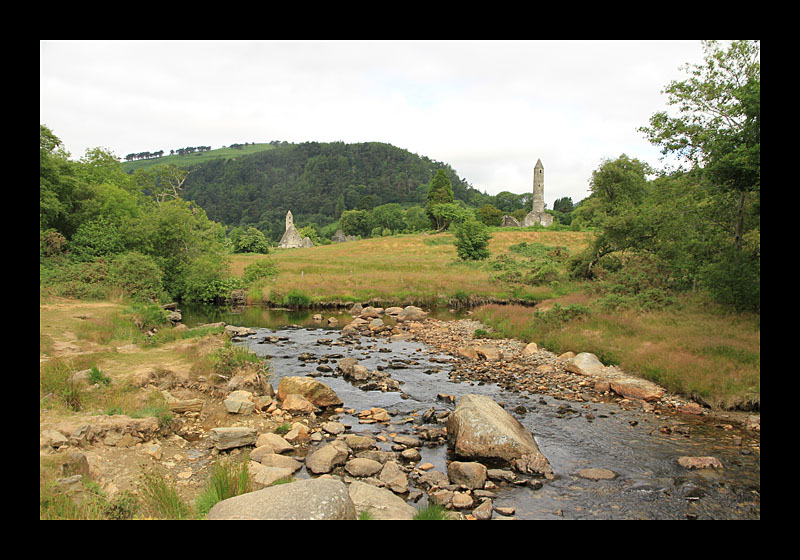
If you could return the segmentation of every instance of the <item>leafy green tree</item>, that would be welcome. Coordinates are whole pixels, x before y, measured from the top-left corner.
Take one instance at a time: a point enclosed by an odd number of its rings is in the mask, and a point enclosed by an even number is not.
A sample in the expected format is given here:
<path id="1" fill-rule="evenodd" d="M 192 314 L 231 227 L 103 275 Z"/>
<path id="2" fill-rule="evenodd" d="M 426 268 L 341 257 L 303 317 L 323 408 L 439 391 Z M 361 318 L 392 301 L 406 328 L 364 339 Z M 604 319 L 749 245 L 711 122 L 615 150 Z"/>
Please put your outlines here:
<path id="1" fill-rule="evenodd" d="M 178 199 L 171 199 L 150 207 L 141 217 L 125 222 L 123 236 L 129 249 L 137 250 L 152 257 L 164 272 L 164 287 L 174 297 L 179 299 L 188 294 L 189 286 L 197 290 L 203 281 L 226 275 L 228 261 L 224 254 L 224 244 L 225 234 L 223 226 L 208 219 L 204 211 L 185 201 Z"/>
<path id="2" fill-rule="evenodd" d="M 46 125 L 40 125 L 40 230 L 54 229 L 69 239 L 77 228 L 80 223 L 75 213 L 81 201 L 87 197 L 84 184 L 76 174 L 76 164 L 68 159 L 70 155 L 64 148 L 62 142 Z"/>
<path id="3" fill-rule="evenodd" d="M 93 220 L 81 223 L 69 243 L 69 249 L 73 258 L 82 261 L 91 261 L 98 257 L 105 257 L 124 252 L 126 248 L 124 238 L 117 224 L 104 217 L 100 217 Z"/>
<path id="4" fill-rule="evenodd" d="M 487 203 L 482 205 L 481 207 L 476 210 L 476 216 L 481 222 L 488 226 L 498 226 L 502 225 L 503 216 L 503 212 L 499 209 L 492 205 Z"/>
<path id="5" fill-rule="evenodd" d="M 370 212 L 363 210 L 345 210 L 339 220 L 339 226 L 346 235 L 350 235 L 361 236 L 365 238 L 369 236 L 372 228 Z"/>
<path id="6" fill-rule="evenodd" d="M 570 213 L 573 211 L 574 207 L 571 197 L 561 197 L 563 198 L 556 199 L 553 204 L 553 210 L 558 212 L 565 213 Z"/>
<path id="7" fill-rule="evenodd" d="M 650 126 L 641 128 L 651 142 L 662 148 L 662 153 L 675 155 L 693 168 L 702 168 L 706 179 L 717 189 L 717 198 L 727 198 L 726 203 L 732 206 L 730 230 L 736 250 L 742 250 L 748 212 L 758 212 L 760 205 L 760 45 L 758 41 L 733 41 L 726 50 L 717 41 L 705 41 L 704 45 L 705 57 L 703 64 L 684 66 L 690 75 L 687 80 L 671 82 L 664 91 L 668 97 L 668 104 L 678 107 L 678 116 L 673 116 L 664 111 L 656 113 L 650 118 Z"/>
<path id="8" fill-rule="evenodd" d="M 618 214 L 623 207 L 639 205 L 645 196 L 647 181 L 647 174 L 654 172 L 648 164 L 637 159 L 632 159 L 623 154 L 615 160 L 604 159 L 600 166 L 592 174 L 590 182 L 590 188 L 592 195 L 598 199 L 607 214 Z"/>
<path id="9" fill-rule="evenodd" d="M 430 205 L 427 209 L 427 213 L 436 231 L 443 231 L 449 228 L 453 224 L 460 224 L 474 217 L 473 212 L 456 203 L 440 203 Z"/>
<path id="10" fill-rule="evenodd" d="M 430 221 L 422 207 L 418 206 L 413 206 L 405 210 L 404 216 L 404 220 L 411 232 L 423 231 L 430 226 Z"/>
<path id="11" fill-rule="evenodd" d="M 309 237 L 312 243 L 316 246 L 323 244 L 323 241 L 317 226 L 315 222 L 301 228 L 298 228 L 298 232 L 301 238 Z"/>
<path id="12" fill-rule="evenodd" d="M 163 296 L 163 273 L 156 263 L 154 259 L 138 252 L 133 251 L 116 255 L 109 265 L 109 280 L 114 286 L 123 290 L 131 297 L 136 300 L 157 301 Z"/>
<path id="13" fill-rule="evenodd" d="M 493 197 L 495 200 L 494 205 L 499 209 L 506 214 L 510 214 L 514 211 L 520 209 L 524 209 L 522 196 L 508 191 L 502 191 Z M 530 211 L 530 207 L 528 207 L 526 211 Z"/>
<path id="14" fill-rule="evenodd" d="M 683 246 L 693 246 L 699 267 L 699 284 L 709 289 L 716 300 L 742 310 L 760 310 L 760 45 L 758 41 L 734 41 L 725 47 L 714 41 L 706 41 L 704 45 L 705 56 L 703 64 L 684 66 L 690 77 L 684 80 L 671 82 L 664 91 L 668 96 L 668 104 L 679 108 L 676 116 L 664 111 L 656 113 L 650 118 L 650 126 L 641 128 L 651 142 L 661 147 L 663 155 L 671 155 L 689 166 L 694 181 L 689 187 L 696 202 L 683 212 L 706 224 L 701 235 L 683 242 Z"/>
<path id="15" fill-rule="evenodd" d="M 443 169 L 439 169 L 429 184 L 427 198 L 426 211 L 431 221 L 433 227 L 440 231 L 447 225 L 435 217 L 432 210 L 435 205 L 453 204 L 454 198 L 452 185 L 446 173 Z"/>
<path id="16" fill-rule="evenodd" d="M 235 253 L 256 253 L 265 254 L 269 253 L 269 244 L 263 233 L 255 227 L 248 227 L 237 236 L 235 243 Z"/>
<path id="17" fill-rule="evenodd" d="M 397 203 L 391 203 L 375 207 L 372 212 L 372 223 L 376 226 L 380 226 L 385 229 L 389 229 L 395 232 L 399 232 L 406 228 L 402 207 Z"/>
<path id="18" fill-rule="evenodd" d="M 482 260 L 487 259 L 490 255 L 488 248 L 488 244 L 491 237 L 487 226 L 483 223 L 474 219 L 470 219 L 456 225 L 454 231 L 456 239 L 455 243 L 458 255 L 463 260 Z"/>

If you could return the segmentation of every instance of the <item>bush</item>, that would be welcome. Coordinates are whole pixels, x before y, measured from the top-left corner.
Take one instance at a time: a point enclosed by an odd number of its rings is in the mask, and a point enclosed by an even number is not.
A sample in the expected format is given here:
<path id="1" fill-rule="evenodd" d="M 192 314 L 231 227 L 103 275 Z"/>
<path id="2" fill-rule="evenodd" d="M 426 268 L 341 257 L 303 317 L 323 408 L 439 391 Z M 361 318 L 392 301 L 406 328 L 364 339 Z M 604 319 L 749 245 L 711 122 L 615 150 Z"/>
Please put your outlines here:
<path id="1" fill-rule="evenodd" d="M 216 503 L 229 498 L 250 492 L 252 488 L 252 484 L 248 467 L 249 458 L 246 453 L 242 459 L 236 460 L 218 458 L 211 466 L 208 483 L 205 488 L 198 496 L 195 501 L 195 511 L 198 516 L 205 516 Z"/>
<path id="2" fill-rule="evenodd" d="M 717 260 L 705 266 L 701 271 L 701 283 L 710 293 L 713 299 L 718 303 L 732 307 L 738 312 L 747 311 L 760 312 L 760 258 L 735 249 L 731 247 L 719 252 Z"/>
<path id="3" fill-rule="evenodd" d="M 153 258 L 137 252 L 130 252 L 115 256 L 109 266 L 109 279 L 112 285 L 120 288 L 134 300 L 157 300 L 163 296 L 164 289 L 163 284 L 163 272 Z"/>
<path id="4" fill-rule="evenodd" d="M 487 259 L 490 255 L 488 248 L 488 244 L 491 237 L 488 227 L 484 223 L 471 219 L 457 225 L 454 232 L 456 239 L 455 243 L 458 255 L 463 260 L 480 260 Z"/>
<path id="5" fill-rule="evenodd" d="M 255 227 L 248 227 L 245 231 L 240 233 L 235 241 L 235 253 L 258 253 L 267 254 L 269 251 L 269 244 L 263 233 Z"/>
<path id="6" fill-rule="evenodd" d="M 279 272 L 277 267 L 273 261 L 267 258 L 255 262 L 245 267 L 243 274 L 243 280 L 249 284 L 260 280 L 272 278 L 278 275 Z"/>
<path id="7" fill-rule="evenodd" d="M 125 243 L 117 225 L 105 218 L 98 218 L 81 224 L 69 243 L 70 252 L 73 258 L 82 261 L 90 261 L 98 257 L 110 256 L 124 251 Z"/>

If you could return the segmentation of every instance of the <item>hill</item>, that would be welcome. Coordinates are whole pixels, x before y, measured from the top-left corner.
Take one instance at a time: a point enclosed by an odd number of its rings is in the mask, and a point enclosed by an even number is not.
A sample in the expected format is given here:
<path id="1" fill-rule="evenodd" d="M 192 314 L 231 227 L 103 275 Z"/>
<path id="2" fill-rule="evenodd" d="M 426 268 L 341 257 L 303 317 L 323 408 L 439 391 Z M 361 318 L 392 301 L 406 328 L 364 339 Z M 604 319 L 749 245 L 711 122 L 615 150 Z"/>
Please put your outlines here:
<path id="1" fill-rule="evenodd" d="M 298 144 L 274 142 L 270 144 L 257 144 L 238 149 L 213 150 L 185 156 L 172 156 L 122 164 L 126 170 L 134 170 L 136 165 L 154 165 L 170 163 L 193 169 L 184 185 L 183 197 L 194 202 L 204 209 L 211 219 L 229 226 L 253 225 L 275 240 L 283 234 L 285 213 L 291 209 L 299 228 L 312 222 L 322 226 L 336 221 L 344 209 L 369 208 L 389 203 L 424 206 L 430 181 L 439 169 L 444 169 L 452 184 L 455 198 L 469 204 L 482 194 L 463 179 L 448 165 L 385 143 L 373 142 L 348 144 L 341 142 L 306 142 Z"/>

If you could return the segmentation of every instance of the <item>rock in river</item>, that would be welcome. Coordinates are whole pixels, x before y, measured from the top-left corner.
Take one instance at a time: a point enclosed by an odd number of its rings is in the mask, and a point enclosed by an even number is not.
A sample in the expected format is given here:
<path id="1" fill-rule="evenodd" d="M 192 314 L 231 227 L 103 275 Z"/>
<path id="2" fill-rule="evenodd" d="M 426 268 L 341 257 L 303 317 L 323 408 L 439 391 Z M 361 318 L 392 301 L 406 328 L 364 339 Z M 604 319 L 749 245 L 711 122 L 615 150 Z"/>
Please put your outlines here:
<path id="1" fill-rule="evenodd" d="M 549 462 L 540 451 L 531 432 L 489 397 L 481 395 L 467 394 L 462 397 L 447 422 L 448 443 L 457 456 L 464 458 L 497 460 L 524 465 L 527 471 L 533 471 L 549 477 L 553 474 Z"/>

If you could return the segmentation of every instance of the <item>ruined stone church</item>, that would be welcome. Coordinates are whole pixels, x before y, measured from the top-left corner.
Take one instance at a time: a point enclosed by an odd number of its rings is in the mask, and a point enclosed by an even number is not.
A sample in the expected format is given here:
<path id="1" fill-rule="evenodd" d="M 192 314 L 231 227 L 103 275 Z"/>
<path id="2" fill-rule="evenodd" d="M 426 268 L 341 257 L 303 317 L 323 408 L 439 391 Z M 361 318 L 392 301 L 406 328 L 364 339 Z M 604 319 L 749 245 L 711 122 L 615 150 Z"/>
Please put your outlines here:
<path id="1" fill-rule="evenodd" d="M 313 243 L 309 237 L 302 237 L 296 228 L 293 223 L 293 216 L 290 210 L 288 211 L 286 217 L 286 227 L 285 232 L 278 245 L 279 248 L 290 248 L 313 247 Z"/>

